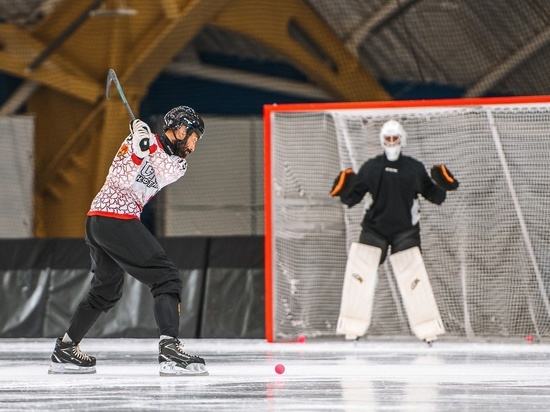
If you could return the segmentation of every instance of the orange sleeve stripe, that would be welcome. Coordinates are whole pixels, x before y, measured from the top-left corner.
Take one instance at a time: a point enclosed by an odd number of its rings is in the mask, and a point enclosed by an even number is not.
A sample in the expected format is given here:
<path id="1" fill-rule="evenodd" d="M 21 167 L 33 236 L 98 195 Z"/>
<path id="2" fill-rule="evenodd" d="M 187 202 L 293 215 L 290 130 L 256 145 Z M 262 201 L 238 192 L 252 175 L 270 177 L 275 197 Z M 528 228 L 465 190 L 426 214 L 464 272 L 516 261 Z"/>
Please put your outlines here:
<path id="1" fill-rule="evenodd" d="M 350 167 L 344 171 L 340 173 L 338 182 L 337 184 L 330 193 L 332 197 L 333 196 L 337 195 L 342 189 L 346 179 L 346 175 L 354 172 L 353 171 Z"/>
<path id="2" fill-rule="evenodd" d="M 441 165 L 441 169 L 443 174 L 447 181 L 452 182 L 454 181 L 453 177 L 450 176 L 447 172 L 447 170 L 445 166 L 443 165 Z"/>

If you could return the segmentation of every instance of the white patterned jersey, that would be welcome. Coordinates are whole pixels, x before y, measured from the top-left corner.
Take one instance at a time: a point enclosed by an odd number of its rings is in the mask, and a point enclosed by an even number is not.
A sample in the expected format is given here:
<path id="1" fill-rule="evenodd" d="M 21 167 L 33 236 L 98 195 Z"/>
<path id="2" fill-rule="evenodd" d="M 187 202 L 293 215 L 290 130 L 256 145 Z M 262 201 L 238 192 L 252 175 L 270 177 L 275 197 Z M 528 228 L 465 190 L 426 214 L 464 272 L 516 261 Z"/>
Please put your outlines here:
<path id="1" fill-rule="evenodd" d="M 185 174 L 187 167 L 186 160 L 174 155 L 167 154 L 159 143 L 155 134 L 156 144 L 151 145 L 149 155 L 141 159 L 133 153 L 131 134 L 123 142 L 110 167 L 105 183 L 92 202 L 91 207 L 87 215 L 91 216 L 96 215 L 124 219 L 139 219 L 144 206 L 164 187 L 176 181 Z"/>

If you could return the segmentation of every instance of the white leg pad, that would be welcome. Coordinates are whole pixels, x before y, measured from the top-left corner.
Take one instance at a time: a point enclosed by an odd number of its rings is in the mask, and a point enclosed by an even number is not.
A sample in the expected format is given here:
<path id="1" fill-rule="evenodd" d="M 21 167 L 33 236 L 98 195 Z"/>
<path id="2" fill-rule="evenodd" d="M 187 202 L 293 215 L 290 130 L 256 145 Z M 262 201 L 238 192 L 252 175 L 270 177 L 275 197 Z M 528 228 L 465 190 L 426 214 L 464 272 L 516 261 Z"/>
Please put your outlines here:
<path id="1" fill-rule="evenodd" d="M 351 246 L 345 271 L 340 310 L 336 333 L 339 335 L 345 335 L 346 339 L 353 340 L 364 335 L 370 326 L 374 298 L 374 294 L 378 277 L 378 268 L 382 249 L 375 247 L 355 242 Z"/>
<path id="2" fill-rule="evenodd" d="M 429 342 L 436 340 L 438 335 L 444 334 L 445 331 L 438 308 L 420 250 L 417 246 L 403 251 L 393 254 L 389 258 L 396 278 L 411 329 L 415 335 L 420 339 Z"/>

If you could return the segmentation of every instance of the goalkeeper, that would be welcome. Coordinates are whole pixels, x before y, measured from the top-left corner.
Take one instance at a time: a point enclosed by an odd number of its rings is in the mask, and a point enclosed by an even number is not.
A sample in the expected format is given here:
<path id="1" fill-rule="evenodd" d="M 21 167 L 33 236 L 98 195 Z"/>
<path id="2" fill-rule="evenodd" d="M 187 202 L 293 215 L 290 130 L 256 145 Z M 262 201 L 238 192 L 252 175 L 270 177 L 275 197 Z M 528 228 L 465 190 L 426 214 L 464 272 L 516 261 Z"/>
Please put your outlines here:
<path id="1" fill-rule="evenodd" d="M 440 205 L 446 198 L 446 191 L 458 189 L 459 183 L 444 165 L 435 165 L 431 170 L 431 179 L 422 163 L 412 157 L 402 154 L 402 147 L 406 146 L 407 132 L 397 120 L 390 120 L 382 126 L 379 136 L 384 153 L 366 161 L 356 174 L 350 169 L 341 172 L 334 182 L 331 195 L 339 197 L 341 201 L 349 207 L 356 205 L 369 193 L 370 198 L 366 206 L 366 212 L 363 219 L 358 248 L 353 248 L 348 258 L 348 266 L 359 261 L 368 261 L 367 254 L 371 259 L 370 268 L 364 268 L 374 276 L 373 290 L 375 286 L 377 268 L 386 258 L 389 249 L 393 255 L 406 251 L 410 252 L 417 248 L 417 254 L 408 256 L 407 262 L 421 263 L 420 246 L 421 246 L 420 225 L 419 194 L 432 203 Z M 356 309 L 351 308 L 351 314 L 343 314 L 341 309 L 338 329 L 349 338 L 355 338 L 365 333 L 370 321 L 370 310 L 357 329 L 354 325 L 357 321 Z M 354 302 L 347 302 L 345 298 L 347 285 L 345 277 L 342 305 L 343 310 L 348 303 L 353 307 Z M 396 273 L 396 265 L 391 261 L 398 282 L 400 274 Z M 405 265 L 400 271 L 406 271 L 410 265 Z M 356 298 L 365 301 L 365 296 Z M 362 256 L 353 256 L 356 252 Z M 372 301 L 367 304 L 372 306 Z M 430 339 L 435 337 L 430 334 Z"/>

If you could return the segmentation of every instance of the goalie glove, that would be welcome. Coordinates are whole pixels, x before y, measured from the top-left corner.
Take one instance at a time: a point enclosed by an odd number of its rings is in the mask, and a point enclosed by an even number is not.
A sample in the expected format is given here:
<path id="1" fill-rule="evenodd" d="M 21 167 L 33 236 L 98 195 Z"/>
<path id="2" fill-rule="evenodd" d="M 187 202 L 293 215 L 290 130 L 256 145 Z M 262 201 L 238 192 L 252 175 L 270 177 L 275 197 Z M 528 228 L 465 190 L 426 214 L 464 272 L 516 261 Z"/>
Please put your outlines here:
<path id="1" fill-rule="evenodd" d="M 447 191 L 457 190 L 459 184 L 458 180 L 456 180 L 452 174 L 445 165 L 435 164 L 431 169 L 431 176 L 435 183 L 443 189 Z"/>
<path id="2" fill-rule="evenodd" d="M 331 196 L 339 196 L 343 198 L 348 196 L 353 188 L 357 179 L 357 176 L 351 168 L 341 171 L 334 181 L 333 186 L 330 193 Z"/>
<path id="3" fill-rule="evenodd" d="M 149 127 L 146 123 L 139 119 L 133 119 L 130 124 L 130 131 L 132 135 L 132 145 L 134 154 L 139 158 L 142 159 L 150 153 L 150 150 L 154 144 L 154 137 L 151 132 Z"/>

